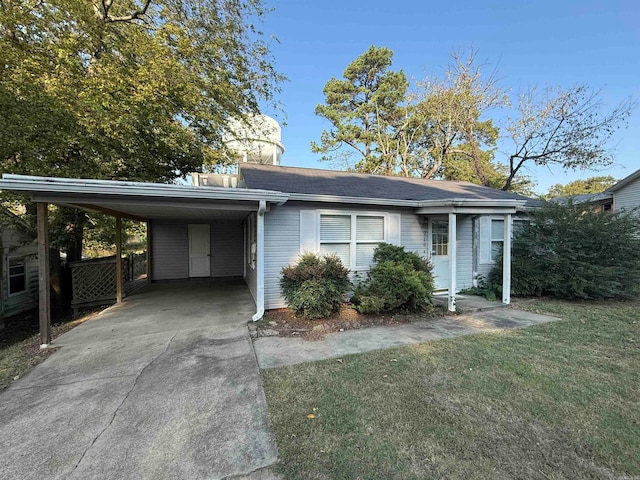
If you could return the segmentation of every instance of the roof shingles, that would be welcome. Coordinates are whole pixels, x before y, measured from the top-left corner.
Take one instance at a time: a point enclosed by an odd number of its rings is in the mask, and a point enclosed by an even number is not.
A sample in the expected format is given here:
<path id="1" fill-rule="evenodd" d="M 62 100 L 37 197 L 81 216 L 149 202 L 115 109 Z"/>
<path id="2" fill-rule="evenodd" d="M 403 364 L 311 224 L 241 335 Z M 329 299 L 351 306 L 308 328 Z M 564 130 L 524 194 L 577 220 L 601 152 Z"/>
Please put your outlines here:
<path id="1" fill-rule="evenodd" d="M 424 180 L 425 179 L 366 174 L 306 168 L 276 166 L 247 163 L 241 165 L 240 170 L 248 188 L 275 190 L 287 193 L 396 200 L 421 201 L 457 199 L 502 199 L 527 200 L 528 203 L 537 201 L 518 194 L 460 181 Z"/>

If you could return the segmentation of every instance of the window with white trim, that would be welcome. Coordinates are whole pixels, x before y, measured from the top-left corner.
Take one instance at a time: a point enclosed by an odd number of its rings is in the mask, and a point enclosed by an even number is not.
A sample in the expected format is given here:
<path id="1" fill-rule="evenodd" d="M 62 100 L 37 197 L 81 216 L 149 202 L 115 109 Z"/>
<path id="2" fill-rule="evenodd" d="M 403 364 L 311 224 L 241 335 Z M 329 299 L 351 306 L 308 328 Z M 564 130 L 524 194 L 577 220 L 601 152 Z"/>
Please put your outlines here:
<path id="1" fill-rule="evenodd" d="M 23 257 L 8 257 L 8 294 L 12 295 L 24 292 L 27 288 L 26 275 L 26 265 Z"/>
<path id="2" fill-rule="evenodd" d="M 353 270 L 368 269 L 373 262 L 373 252 L 380 243 L 385 241 L 385 215 L 338 214 L 320 214 L 319 229 L 319 238 L 320 254 L 335 254 L 341 259 L 345 266 Z"/>
<path id="3" fill-rule="evenodd" d="M 491 237 L 490 235 L 491 246 L 490 250 L 491 254 L 491 260 L 495 261 L 500 253 L 504 242 L 504 220 L 498 219 L 492 219 L 491 222 Z"/>
<path id="4" fill-rule="evenodd" d="M 448 239 L 448 221 L 436 221 L 432 223 L 432 255 L 439 256 L 447 256 L 449 244 Z"/>

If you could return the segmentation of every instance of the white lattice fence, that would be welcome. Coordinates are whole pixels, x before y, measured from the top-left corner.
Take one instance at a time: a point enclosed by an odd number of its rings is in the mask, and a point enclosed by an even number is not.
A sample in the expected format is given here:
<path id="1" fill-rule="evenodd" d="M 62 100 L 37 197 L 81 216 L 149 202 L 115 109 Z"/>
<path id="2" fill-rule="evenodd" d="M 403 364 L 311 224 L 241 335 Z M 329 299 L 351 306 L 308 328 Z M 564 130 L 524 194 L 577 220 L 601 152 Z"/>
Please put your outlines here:
<path id="1" fill-rule="evenodd" d="M 97 305 L 107 303 L 114 302 L 116 298 L 116 264 L 115 257 L 105 257 L 107 258 L 96 259 L 70 263 L 72 275 L 72 290 L 73 294 L 72 305 L 75 309 L 79 306 Z"/>

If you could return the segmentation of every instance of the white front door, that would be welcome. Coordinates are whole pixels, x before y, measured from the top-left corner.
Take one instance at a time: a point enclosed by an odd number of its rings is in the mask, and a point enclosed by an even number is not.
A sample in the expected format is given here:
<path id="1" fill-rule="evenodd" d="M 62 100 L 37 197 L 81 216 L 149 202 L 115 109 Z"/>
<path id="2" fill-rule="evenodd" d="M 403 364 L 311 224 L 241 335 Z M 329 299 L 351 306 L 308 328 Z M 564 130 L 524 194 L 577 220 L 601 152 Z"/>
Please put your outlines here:
<path id="1" fill-rule="evenodd" d="M 436 290 L 447 290 L 449 282 L 449 254 L 448 227 L 448 220 L 433 220 L 430 222 L 431 242 L 431 261 L 433 268 L 434 281 Z"/>
<path id="2" fill-rule="evenodd" d="M 188 224 L 189 246 L 189 277 L 210 277 L 211 273 L 210 230 L 210 224 Z"/>

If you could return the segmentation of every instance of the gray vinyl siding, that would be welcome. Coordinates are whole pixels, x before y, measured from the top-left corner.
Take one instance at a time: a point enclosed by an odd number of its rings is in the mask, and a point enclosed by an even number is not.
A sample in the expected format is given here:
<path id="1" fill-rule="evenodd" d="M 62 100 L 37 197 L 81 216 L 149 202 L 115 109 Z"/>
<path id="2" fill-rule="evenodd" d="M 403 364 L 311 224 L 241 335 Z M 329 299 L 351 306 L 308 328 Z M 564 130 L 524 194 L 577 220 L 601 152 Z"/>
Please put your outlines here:
<path id="1" fill-rule="evenodd" d="M 640 207 L 640 180 L 636 180 L 614 192 L 614 211 L 624 210 L 628 210 Z"/>
<path id="2" fill-rule="evenodd" d="M 472 218 L 469 216 L 458 215 L 456 221 L 456 234 L 457 240 L 456 244 L 457 250 L 457 262 L 456 291 L 472 287 L 473 279 L 473 257 Z"/>
<path id="3" fill-rule="evenodd" d="M 188 227 L 186 223 L 174 223 L 153 221 L 151 225 L 152 235 L 151 234 L 152 280 L 159 280 L 182 279 L 189 277 L 189 258 L 188 235 Z"/>
<path id="4" fill-rule="evenodd" d="M 414 214 L 411 209 L 383 209 L 373 206 L 361 206 L 291 202 L 279 207 L 273 207 L 265 216 L 265 309 L 281 308 L 286 306 L 281 296 L 279 287 L 280 273 L 283 267 L 298 260 L 300 245 L 300 209 L 326 209 L 337 210 L 342 209 L 346 212 L 360 211 L 382 211 L 401 214 L 401 243 L 407 250 L 414 251 L 424 257 L 428 257 L 427 223 L 419 216 Z M 472 284 L 472 238 L 471 217 L 459 217 L 458 228 L 458 288 L 465 288 Z M 250 269 L 247 267 L 247 284 L 249 284 Z"/>
<path id="5" fill-rule="evenodd" d="M 428 232 L 427 223 L 422 220 L 420 216 L 416 215 L 409 211 L 404 211 L 401 215 L 401 244 L 404 246 L 406 250 L 415 252 L 425 258 L 429 258 L 428 241 Z"/>
<path id="6" fill-rule="evenodd" d="M 299 255 L 300 241 L 300 205 L 288 204 L 278 207 L 274 207 L 265 214 L 264 250 L 265 254 L 264 262 L 265 276 L 265 309 L 281 308 L 286 306 L 281 296 L 279 284 L 281 271 L 283 267 L 296 261 Z"/>
<path id="7" fill-rule="evenodd" d="M 244 271 L 245 275 L 244 279 L 253 298 L 256 303 L 257 301 L 257 279 L 255 270 L 251 267 L 250 262 L 250 250 L 249 252 L 250 245 L 249 230 L 246 225 L 243 226 L 244 230 L 244 248 L 246 249 L 244 257 L 244 261 L 247 263 L 244 266 Z M 268 212 L 265 216 L 265 225 L 266 223 L 266 218 Z"/>
<path id="8" fill-rule="evenodd" d="M 224 221 L 216 221 L 210 225 L 211 265 L 211 277 L 239 277 L 243 275 L 244 248 L 243 237 L 243 228 L 242 223 L 236 220 L 228 220 Z"/>
<path id="9" fill-rule="evenodd" d="M 151 223 L 152 233 L 152 272 L 153 280 L 164 280 L 189 278 L 189 247 L 188 224 L 175 222 L 156 222 Z M 210 223 L 211 273 L 211 277 L 240 277 L 243 273 L 243 228 L 240 221 L 221 220 Z"/>
<path id="10" fill-rule="evenodd" d="M 2 250 L 3 255 L 1 272 L 2 276 L 2 283 L 1 287 L 2 297 L 2 313 L 6 318 L 38 307 L 38 276 L 37 245 L 34 243 L 27 243 L 20 233 L 8 227 L 4 227 L 1 234 Z M 26 290 L 17 294 L 9 295 L 8 274 L 8 257 L 19 257 L 23 259 L 25 263 L 25 274 Z"/>

